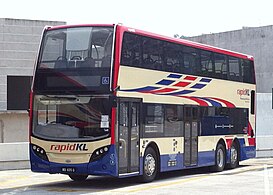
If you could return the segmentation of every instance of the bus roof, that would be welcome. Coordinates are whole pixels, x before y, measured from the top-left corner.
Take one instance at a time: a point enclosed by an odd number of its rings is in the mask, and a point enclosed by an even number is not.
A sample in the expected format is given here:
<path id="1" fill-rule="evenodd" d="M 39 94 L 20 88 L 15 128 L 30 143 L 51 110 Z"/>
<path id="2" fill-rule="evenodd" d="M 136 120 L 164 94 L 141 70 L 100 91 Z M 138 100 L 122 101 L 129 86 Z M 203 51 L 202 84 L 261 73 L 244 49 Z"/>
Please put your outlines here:
<path id="1" fill-rule="evenodd" d="M 200 43 L 187 40 L 186 39 L 174 38 L 149 32 L 125 26 L 121 24 L 116 24 L 121 28 L 121 32 L 129 32 L 141 35 L 147 36 L 153 38 L 171 42 L 188 46 L 205 50 L 215 52 L 232 56 L 245 59 L 251 60 L 253 61 L 254 59 L 252 55 L 249 55 L 233 51 L 212 46 Z M 65 28 L 81 27 L 96 26 L 106 26 L 113 27 L 116 25 L 114 24 L 78 24 L 76 25 L 68 25 L 56 26 L 48 28 L 48 30 L 51 30 Z"/>

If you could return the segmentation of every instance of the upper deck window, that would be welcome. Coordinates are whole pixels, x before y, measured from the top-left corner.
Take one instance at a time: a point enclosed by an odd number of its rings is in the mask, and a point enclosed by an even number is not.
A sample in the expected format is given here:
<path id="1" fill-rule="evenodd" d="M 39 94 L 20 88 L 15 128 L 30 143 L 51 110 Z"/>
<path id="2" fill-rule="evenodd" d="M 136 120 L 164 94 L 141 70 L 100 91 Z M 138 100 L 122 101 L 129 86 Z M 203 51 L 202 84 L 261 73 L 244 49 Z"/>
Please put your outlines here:
<path id="1" fill-rule="evenodd" d="M 200 76 L 233 81 L 255 84 L 254 67 L 253 61 L 225 54 L 198 48 L 193 46 L 188 46 L 181 44 L 146 36 L 125 32 L 123 36 L 123 39 L 121 55 L 121 64 L 123 65 L 155 70 L 179 73 L 184 74 Z"/>

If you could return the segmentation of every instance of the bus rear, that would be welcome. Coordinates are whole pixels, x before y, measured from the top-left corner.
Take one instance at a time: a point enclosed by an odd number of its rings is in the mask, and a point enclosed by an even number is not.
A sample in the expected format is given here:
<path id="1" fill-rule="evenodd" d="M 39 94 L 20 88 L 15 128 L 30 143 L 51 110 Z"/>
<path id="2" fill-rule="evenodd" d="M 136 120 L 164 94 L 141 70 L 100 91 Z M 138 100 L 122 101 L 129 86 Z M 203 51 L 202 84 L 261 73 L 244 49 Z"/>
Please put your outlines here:
<path id="1" fill-rule="evenodd" d="M 112 106 L 114 102 L 110 92 L 111 84 L 111 64 L 114 29 L 114 25 L 99 25 L 95 26 L 76 26 L 46 27 L 43 34 L 32 85 L 30 108 L 30 152 L 31 170 L 35 172 L 58 173 L 68 174 L 74 180 L 83 180 L 90 174 L 117 175 L 116 165 L 115 152 L 114 146 L 111 144 L 112 112 Z"/>

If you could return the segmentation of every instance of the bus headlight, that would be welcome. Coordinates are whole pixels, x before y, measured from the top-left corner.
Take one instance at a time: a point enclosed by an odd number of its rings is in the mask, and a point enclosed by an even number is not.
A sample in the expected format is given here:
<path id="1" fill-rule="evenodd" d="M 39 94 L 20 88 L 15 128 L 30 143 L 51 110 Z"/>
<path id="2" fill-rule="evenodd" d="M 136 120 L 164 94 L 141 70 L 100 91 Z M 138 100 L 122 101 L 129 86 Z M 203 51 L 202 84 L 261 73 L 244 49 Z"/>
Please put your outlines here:
<path id="1" fill-rule="evenodd" d="M 99 148 L 94 151 L 90 159 L 90 163 L 91 162 L 98 160 L 98 159 L 103 157 L 109 150 L 109 147 L 111 146 L 106 146 Z"/>
<path id="2" fill-rule="evenodd" d="M 44 160 L 48 161 L 48 158 L 44 149 L 43 148 L 36 145 L 32 144 L 32 149 L 35 154 L 40 158 Z"/>

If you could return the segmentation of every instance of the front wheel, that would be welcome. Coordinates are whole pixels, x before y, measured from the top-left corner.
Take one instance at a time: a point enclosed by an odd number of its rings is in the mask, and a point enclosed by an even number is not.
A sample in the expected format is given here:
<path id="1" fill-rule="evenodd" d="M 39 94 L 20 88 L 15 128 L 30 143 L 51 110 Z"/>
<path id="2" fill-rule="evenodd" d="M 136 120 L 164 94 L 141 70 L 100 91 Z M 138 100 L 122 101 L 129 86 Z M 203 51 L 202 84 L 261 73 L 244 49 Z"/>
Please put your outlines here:
<path id="1" fill-rule="evenodd" d="M 145 182 L 150 182 L 154 180 L 157 174 L 158 170 L 158 162 L 156 152 L 150 147 L 148 148 L 147 148 L 144 155 L 143 164 L 143 170 L 142 181 Z"/>
<path id="2" fill-rule="evenodd" d="M 85 181 L 88 176 L 88 175 L 73 174 L 69 175 L 69 177 L 74 181 Z"/>
<path id="3" fill-rule="evenodd" d="M 226 163 L 226 152 L 225 148 L 222 144 L 218 144 L 215 152 L 215 164 L 212 168 L 212 171 L 219 172 L 223 171 Z"/>

